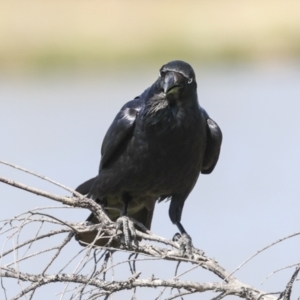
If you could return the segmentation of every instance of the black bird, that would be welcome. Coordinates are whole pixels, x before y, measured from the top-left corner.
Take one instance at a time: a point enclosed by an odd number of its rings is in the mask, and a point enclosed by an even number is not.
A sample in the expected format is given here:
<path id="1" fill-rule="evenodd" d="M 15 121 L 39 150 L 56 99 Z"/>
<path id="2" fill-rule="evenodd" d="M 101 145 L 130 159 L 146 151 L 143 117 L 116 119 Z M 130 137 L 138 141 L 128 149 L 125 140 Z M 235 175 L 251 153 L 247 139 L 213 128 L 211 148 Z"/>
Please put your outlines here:
<path id="1" fill-rule="evenodd" d="M 188 63 L 176 59 L 162 66 L 157 80 L 139 96 L 125 104 L 115 118 L 107 132 L 101 148 L 101 158 L 98 176 L 89 180 L 77 187 L 77 191 L 94 199 L 105 208 L 108 215 L 112 220 L 125 225 L 128 216 L 142 223 L 150 230 L 153 212 L 156 201 L 160 202 L 165 199 L 170 199 L 169 215 L 172 222 L 176 224 L 181 234 L 189 237 L 181 223 L 182 212 L 185 201 L 195 185 L 200 173 L 207 174 L 212 172 L 218 160 L 222 139 L 222 134 L 219 127 L 199 105 L 197 95 L 197 85 L 194 71 Z M 87 244 L 93 241 L 95 234 L 86 235 L 82 234 L 77 238 Z M 107 239 L 97 241 L 96 245 L 105 245 Z M 95 223 L 99 223 L 92 215 L 87 220 Z"/>

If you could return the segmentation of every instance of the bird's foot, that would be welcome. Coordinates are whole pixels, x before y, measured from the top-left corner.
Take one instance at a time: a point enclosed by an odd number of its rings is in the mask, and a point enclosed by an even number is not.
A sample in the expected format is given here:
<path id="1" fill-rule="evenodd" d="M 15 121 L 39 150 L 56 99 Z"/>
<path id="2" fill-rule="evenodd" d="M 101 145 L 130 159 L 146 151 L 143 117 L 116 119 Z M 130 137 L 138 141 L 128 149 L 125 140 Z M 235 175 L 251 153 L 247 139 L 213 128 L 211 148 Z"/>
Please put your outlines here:
<path id="1" fill-rule="evenodd" d="M 176 233 L 173 238 L 173 241 L 177 242 L 179 245 L 180 246 L 179 251 L 181 256 L 185 256 L 187 255 L 189 257 L 193 256 L 193 249 L 192 240 L 190 236 L 186 233 L 181 234 L 177 233 Z"/>
<path id="2" fill-rule="evenodd" d="M 126 247 L 137 246 L 136 231 L 134 224 L 130 219 L 128 216 L 121 216 L 123 217 L 119 217 L 116 222 L 116 232 L 118 232 L 118 230 L 121 230 L 123 234 L 124 239 L 124 243 Z"/>

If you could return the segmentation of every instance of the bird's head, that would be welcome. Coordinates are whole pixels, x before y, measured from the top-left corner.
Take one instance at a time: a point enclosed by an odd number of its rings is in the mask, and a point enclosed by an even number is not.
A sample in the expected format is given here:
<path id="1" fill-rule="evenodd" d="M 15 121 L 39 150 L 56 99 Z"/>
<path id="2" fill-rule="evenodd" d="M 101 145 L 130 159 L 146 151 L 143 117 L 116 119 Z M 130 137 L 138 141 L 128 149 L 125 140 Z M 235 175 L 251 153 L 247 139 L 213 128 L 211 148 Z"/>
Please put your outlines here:
<path id="1" fill-rule="evenodd" d="M 195 74 L 193 69 L 188 63 L 179 60 L 175 60 L 168 63 L 162 66 L 159 72 L 159 77 L 156 83 L 158 87 L 168 100 L 170 101 L 178 99 L 196 92 L 197 84 L 196 85 Z"/>
<path id="2" fill-rule="evenodd" d="M 155 83 L 147 90 L 146 106 L 144 115 L 148 120 L 148 124 L 157 124 L 161 121 L 166 120 L 176 120 L 178 112 L 187 109 L 198 107 L 197 92 L 196 94 L 197 87 L 194 70 L 192 68 L 187 62 L 176 60 L 168 63 L 162 66 L 159 72 L 159 76 Z M 180 117 L 185 114 L 180 113 Z"/>

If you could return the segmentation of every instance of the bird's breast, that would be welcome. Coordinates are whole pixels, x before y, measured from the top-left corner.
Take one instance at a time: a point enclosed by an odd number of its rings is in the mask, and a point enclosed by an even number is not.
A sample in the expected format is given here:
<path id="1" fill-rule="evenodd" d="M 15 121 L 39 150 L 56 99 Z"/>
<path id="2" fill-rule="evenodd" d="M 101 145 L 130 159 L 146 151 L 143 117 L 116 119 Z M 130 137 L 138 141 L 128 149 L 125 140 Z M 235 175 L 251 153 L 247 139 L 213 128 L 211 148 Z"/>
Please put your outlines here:
<path id="1" fill-rule="evenodd" d="M 142 166 L 137 173 L 140 173 L 137 179 L 143 185 L 143 189 L 151 193 L 164 193 L 168 194 L 175 189 L 193 184 L 198 177 L 201 167 L 206 140 L 206 134 L 205 125 L 200 118 L 192 122 L 186 122 L 185 126 L 177 126 L 173 125 L 166 132 L 162 132 L 160 128 L 155 128 L 155 126 L 149 127 L 139 134 L 145 139 L 136 139 L 136 144 L 134 140 L 131 149 L 141 149 L 138 157 L 132 157 L 136 154 L 136 150 L 131 153 L 133 165 Z"/>

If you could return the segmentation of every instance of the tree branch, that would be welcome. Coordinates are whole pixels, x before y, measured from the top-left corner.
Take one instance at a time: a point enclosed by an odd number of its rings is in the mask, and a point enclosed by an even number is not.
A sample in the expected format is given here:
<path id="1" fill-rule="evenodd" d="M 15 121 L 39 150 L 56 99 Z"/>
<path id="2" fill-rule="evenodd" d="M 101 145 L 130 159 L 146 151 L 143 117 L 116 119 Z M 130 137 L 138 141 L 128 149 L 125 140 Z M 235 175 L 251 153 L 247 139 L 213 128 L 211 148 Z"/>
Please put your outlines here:
<path id="1" fill-rule="evenodd" d="M 217 282 L 207 283 L 200 283 L 188 281 L 178 280 L 144 279 L 136 279 L 125 281 L 106 281 L 96 278 L 90 278 L 87 276 L 72 274 L 63 274 L 35 275 L 21 272 L 17 272 L 13 269 L 9 268 L 1 268 L 5 270 L 0 272 L 0 277 L 14 278 L 20 280 L 39 284 L 40 286 L 55 282 L 68 282 L 84 284 L 88 284 L 90 285 L 111 293 L 126 289 L 131 289 L 135 287 L 168 287 L 173 288 L 192 289 L 198 292 L 215 291 L 215 290 L 227 292 L 230 294 L 245 298 L 245 290 L 242 286 L 238 286 L 235 284 L 229 284 Z"/>
<path id="2" fill-rule="evenodd" d="M 45 191 L 37 189 L 15 181 L 1 177 L 0 178 L 0 182 L 2 182 L 12 186 L 26 191 L 41 196 L 60 202 L 63 204 L 75 207 L 78 207 L 87 209 L 91 210 L 97 219 L 109 224 L 112 224 L 112 222 L 105 213 L 101 207 L 101 206 L 91 199 L 85 198 L 70 197 L 65 197 L 49 193 Z"/>
<path id="3" fill-rule="evenodd" d="M 154 288 L 158 287 L 179 289 L 177 294 L 168 298 L 173 299 L 190 294 L 212 291 L 220 293 L 213 299 L 220 300 L 228 295 L 232 295 L 251 300 L 276 300 L 275 296 L 266 293 L 241 282 L 233 276 L 234 272 L 253 257 L 262 251 L 285 239 L 281 239 L 257 252 L 231 273 L 227 271 L 214 260 L 204 255 L 201 250 L 193 248 L 191 255 L 182 255 L 179 244 L 153 234 L 138 222 L 134 221 L 145 232 L 137 231 L 137 237 L 143 240 L 136 245 L 125 246 L 120 237 L 116 235 L 115 224 L 108 217 L 100 205 L 90 199 L 81 197 L 65 197 L 53 194 L 1 177 L 0 181 L 10 185 L 53 200 L 69 206 L 88 209 L 98 218 L 101 224 L 77 223 L 66 222 L 46 213 L 39 213 L 31 211 L 27 212 L 27 218 L 24 214 L 4 223 L 9 225 L 13 221 L 22 224 L 4 231 L 16 230 L 9 237 L 17 236 L 17 241 L 13 248 L 2 253 L 1 258 L 6 256 L 23 247 L 44 239 L 63 233 L 68 234 L 61 244 L 55 247 L 44 249 L 15 260 L 16 265 L 23 260 L 28 259 L 51 250 L 58 250 L 44 267 L 41 274 L 31 274 L 9 267 L 12 263 L 0 267 L 0 277 L 14 278 L 23 281 L 33 283 L 12 299 L 18 299 L 31 292 L 31 298 L 37 288 L 55 282 L 75 283 L 80 285 L 73 290 L 81 295 L 85 293 L 85 289 L 89 286 L 89 292 L 94 292 L 88 299 L 95 299 L 101 295 L 108 296 L 118 291 L 146 287 Z M 131 253 L 136 255 L 141 254 L 152 259 L 159 259 L 173 261 L 180 263 L 190 263 L 194 266 L 181 274 L 177 275 L 177 270 L 174 278 L 166 280 L 152 277 L 147 279 L 141 279 L 135 265 L 137 258 L 124 261 L 130 264 L 130 275 L 126 281 L 112 280 L 106 280 L 106 274 L 108 270 L 113 271 L 118 264 L 111 263 L 110 267 L 106 266 L 114 251 Z M 98 247 L 92 244 L 86 244 L 87 248 L 78 252 L 86 252 L 72 274 L 64 274 L 60 271 L 55 274 L 44 274 L 60 254 L 62 249 L 71 241 L 73 236 L 79 233 L 93 232 L 98 231 L 98 238 L 106 238 L 117 239 L 120 244 L 120 248 L 104 247 Z M 44 234 L 40 234 L 39 229 L 35 237 L 20 243 L 18 239 L 19 234 L 26 224 L 43 221 L 51 222 L 62 227 Z M 178 279 L 183 275 L 199 267 L 205 269 L 213 273 L 223 281 L 220 282 L 205 282 L 189 281 Z M 292 286 L 300 267 L 297 267 L 283 295 L 285 300 L 289 300 Z M 95 250 L 91 259 L 90 254 L 93 249 L 109 251 L 110 255 L 104 253 L 98 258 Z M 93 264 L 88 276 L 82 272 L 89 263 Z M 147 241 L 167 245 L 164 249 L 156 244 L 147 243 Z M 39 177 L 41 176 L 21 168 L 16 168 Z M 104 256 L 104 261 L 101 268 L 96 266 Z M 43 218 L 32 218 L 31 215 L 41 215 Z M 43 178 L 55 184 L 56 183 L 42 176 Z M 77 255 L 66 264 L 64 269 Z M 129 262 L 133 260 L 133 268 Z M 63 294 L 68 291 L 66 286 Z M 103 275 L 103 279 L 98 278 Z M 297 235 L 298 233 L 286 238 Z"/>

